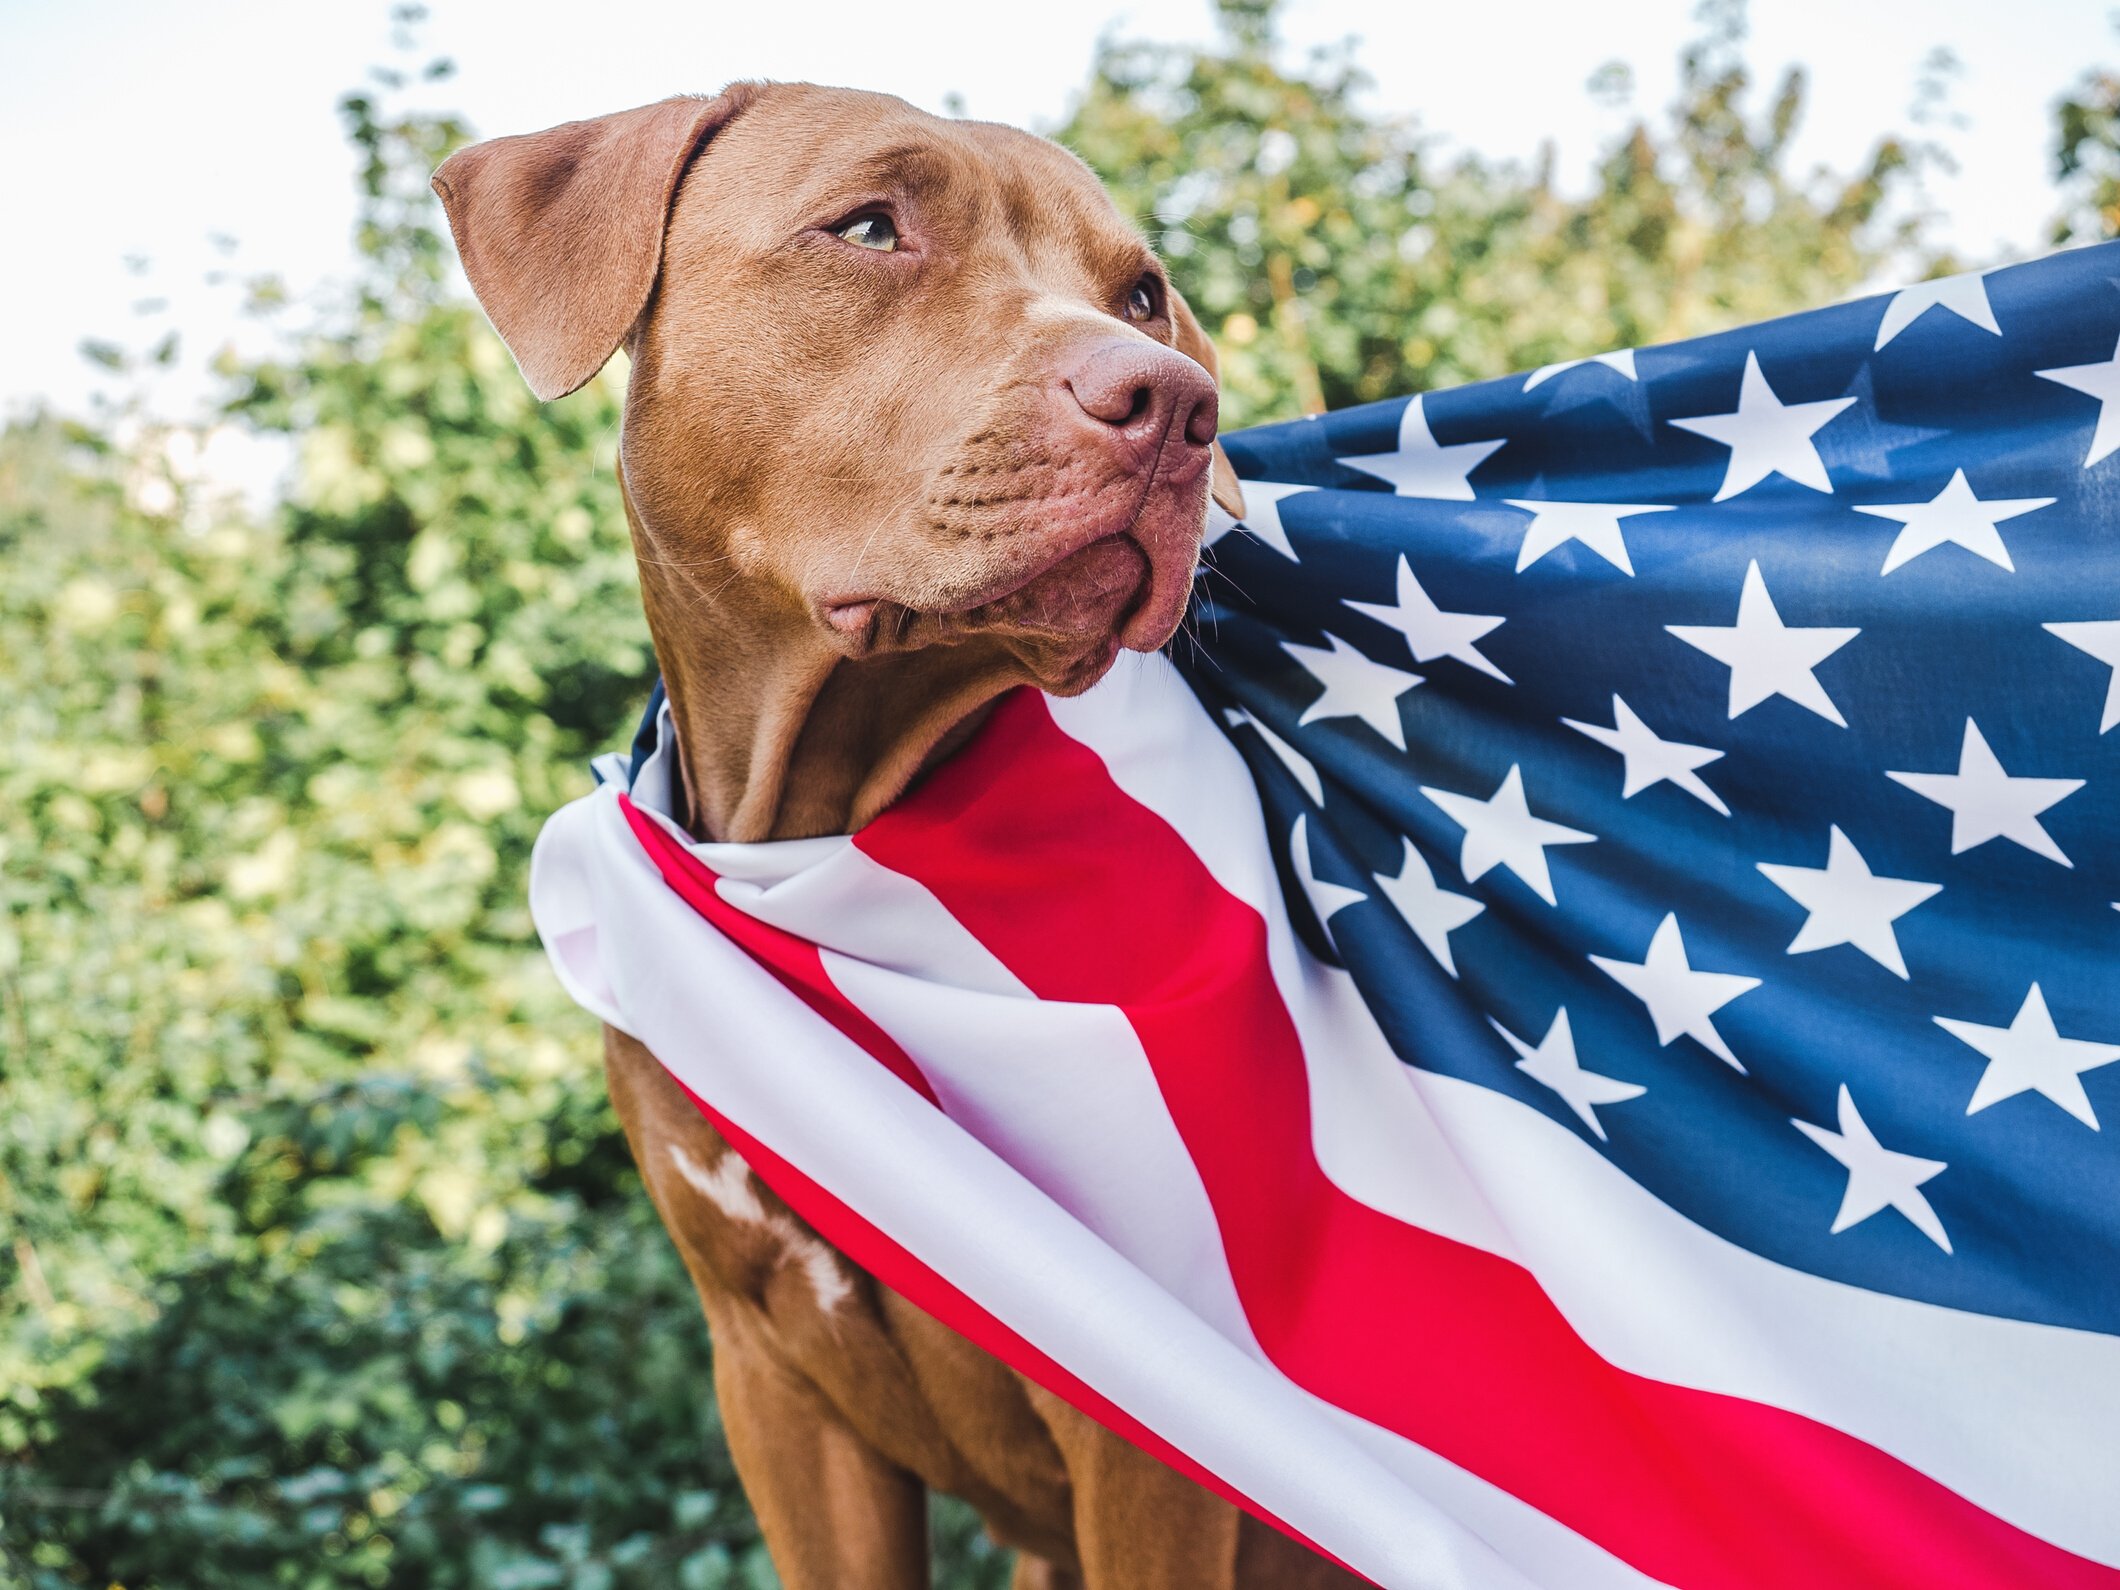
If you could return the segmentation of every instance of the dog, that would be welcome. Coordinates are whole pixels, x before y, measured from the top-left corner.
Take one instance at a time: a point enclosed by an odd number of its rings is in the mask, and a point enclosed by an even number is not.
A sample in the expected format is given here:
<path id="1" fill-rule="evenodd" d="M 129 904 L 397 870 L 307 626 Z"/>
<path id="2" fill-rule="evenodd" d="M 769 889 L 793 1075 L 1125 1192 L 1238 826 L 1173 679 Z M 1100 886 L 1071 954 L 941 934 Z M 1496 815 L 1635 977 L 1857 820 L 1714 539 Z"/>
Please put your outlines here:
<path id="1" fill-rule="evenodd" d="M 935 118 L 889 96 L 807 85 L 745 83 L 457 151 L 434 176 L 472 289 L 541 400 L 577 389 L 623 345 L 631 360 L 618 466 L 648 619 L 676 727 L 686 825 L 696 837 L 753 842 L 855 831 L 972 735 L 1001 693 L 1023 684 L 1064 696 L 1089 688 L 1125 648 L 1151 652 L 1170 640 L 1185 611 L 1210 498 L 1240 518 L 1242 489 L 1217 443 L 1216 354 L 1156 256 L 1083 163 L 1054 143 L 1004 126 Z M 787 1590 L 912 1590 L 929 1584 L 925 1498 L 930 1487 L 966 1498 L 1018 1559 L 1014 1590 L 1285 1590 L 1361 1583 L 1103 1428 L 858 1270 L 759 1181 L 639 1042 L 606 1029 L 609 1088 L 648 1190 L 697 1287 L 713 1337 L 715 1386 L 738 1470 Z"/>

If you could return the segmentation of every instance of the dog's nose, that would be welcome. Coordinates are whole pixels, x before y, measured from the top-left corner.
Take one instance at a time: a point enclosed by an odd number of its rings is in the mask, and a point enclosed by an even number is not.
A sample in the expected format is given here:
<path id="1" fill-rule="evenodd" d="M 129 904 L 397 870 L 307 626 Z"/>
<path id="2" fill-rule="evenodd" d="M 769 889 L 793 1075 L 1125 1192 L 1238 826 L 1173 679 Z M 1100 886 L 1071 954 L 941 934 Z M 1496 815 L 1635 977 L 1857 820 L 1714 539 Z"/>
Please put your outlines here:
<path id="1" fill-rule="evenodd" d="M 1217 392 L 1212 377 L 1198 363 L 1173 349 L 1139 341 L 1114 339 L 1085 351 L 1063 379 L 1083 413 L 1129 440 L 1153 444 L 1172 431 L 1194 446 L 1205 448 L 1215 439 L 1218 416 Z"/>

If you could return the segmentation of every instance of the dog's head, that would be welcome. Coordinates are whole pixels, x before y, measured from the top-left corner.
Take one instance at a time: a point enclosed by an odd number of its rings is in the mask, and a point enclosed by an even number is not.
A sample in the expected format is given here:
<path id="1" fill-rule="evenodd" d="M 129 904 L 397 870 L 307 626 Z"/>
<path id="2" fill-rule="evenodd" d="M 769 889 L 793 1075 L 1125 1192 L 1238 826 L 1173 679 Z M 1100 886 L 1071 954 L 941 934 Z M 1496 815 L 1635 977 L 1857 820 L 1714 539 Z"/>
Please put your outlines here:
<path id="1" fill-rule="evenodd" d="M 459 151 L 435 177 L 472 286 L 539 397 L 555 397 L 585 383 L 620 344 L 633 356 L 620 464 L 642 550 L 705 587 L 743 580 L 790 625 L 850 658 L 947 644 L 1011 659 L 1020 675 L 1054 691 L 1079 691 L 1104 673 L 1120 647 L 1154 650 L 1182 618 L 1210 494 L 1239 515 L 1238 485 L 1218 447 L 1214 352 L 1154 255 L 1081 161 L 1051 142 L 1002 126 L 934 118 L 890 97 L 802 85 L 743 85 L 710 100 L 680 99 Z"/>

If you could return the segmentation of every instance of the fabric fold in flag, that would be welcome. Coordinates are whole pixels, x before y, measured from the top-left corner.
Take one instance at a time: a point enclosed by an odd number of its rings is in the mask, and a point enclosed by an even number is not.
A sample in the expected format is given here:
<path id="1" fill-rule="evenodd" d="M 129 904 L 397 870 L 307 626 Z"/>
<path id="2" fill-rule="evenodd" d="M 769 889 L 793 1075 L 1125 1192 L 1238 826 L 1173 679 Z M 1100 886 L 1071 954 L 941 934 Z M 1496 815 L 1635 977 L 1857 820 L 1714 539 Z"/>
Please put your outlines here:
<path id="1" fill-rule="evenodd" d="M 2120 1586 L 2120 1150 L 2120 753 L 2097 636 L 2120 623 L 2120 508 L 2094 384 L 2052 375 L 2106 363 L 2120 332 L 2120 244 L 1984 273 L 1977 317 L 1937 284 L 1688 342 L 1230 435 L 1239 474 L 1269 486 L 1259 525 L 1216 519 L 1188 629 L 1168 658 L 1129 656 L 1083 697 L 1009 696 L 968 746 L 858 835 L 742 847 L 694 842 L 670 821 L 668 711 L 538 841 L 532 907 L 558 973 L 581 1004 L 644 1041 L 795 1210 L 887 1283 L 1105 1423 L 1384 1586 Z"/>

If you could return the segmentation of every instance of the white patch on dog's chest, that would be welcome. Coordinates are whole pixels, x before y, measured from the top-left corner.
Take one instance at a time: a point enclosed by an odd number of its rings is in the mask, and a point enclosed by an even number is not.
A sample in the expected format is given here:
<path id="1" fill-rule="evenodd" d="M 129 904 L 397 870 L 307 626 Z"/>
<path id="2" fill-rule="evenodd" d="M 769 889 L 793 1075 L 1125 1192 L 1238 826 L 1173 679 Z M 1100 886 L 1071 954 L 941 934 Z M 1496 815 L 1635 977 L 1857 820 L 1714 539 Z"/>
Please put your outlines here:
<path id="1" fill-rule="evenodd" d="M 779 1243 L 784 1260 L 801 1268 L 823 1312 L 831 1313 L 852 1294 L 852 1283 L 834 1250 L 799 1226 L 787 1213 L 767 1210 L 752 1185 L 749 1169 L 735 1152 L 725 1150 L 710 1169 L 701 1167 L 680 1144 L 669 1144 L 666 1151 L 673 1166 L 684 1180 L 731 1220 L 764 1229 Z"/>

